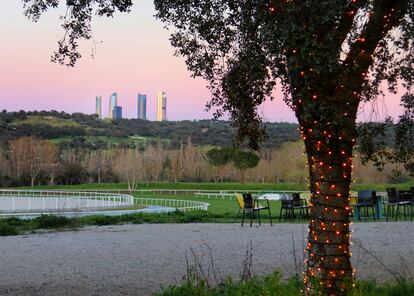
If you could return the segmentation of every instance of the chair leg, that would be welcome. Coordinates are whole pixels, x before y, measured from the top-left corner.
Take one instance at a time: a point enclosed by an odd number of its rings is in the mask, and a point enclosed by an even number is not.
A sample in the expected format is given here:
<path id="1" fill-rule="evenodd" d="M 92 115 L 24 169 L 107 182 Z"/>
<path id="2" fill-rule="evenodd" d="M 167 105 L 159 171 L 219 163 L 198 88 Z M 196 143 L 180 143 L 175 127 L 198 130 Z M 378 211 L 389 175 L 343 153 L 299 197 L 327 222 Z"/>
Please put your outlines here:
<path id="1" fill-rule="evenodd" d="M 243 208 L 242 224 L 242 227 L 244 225 L 245 211 Z"/>
<path id="2" fill-rule="evenodd" d="M 240 213 L 241 209 L 239 207 L 239 209 L 236 216 L 235 217 L 233 222 L 235 222 L 237 219 Z"/>
<path id="3" fill-rule="evenodd" d="M 261 219 L 260 214 L 260 210 L 258 210 L 257 213 L 258 215 L 259 225 L 261 225 Z"/>
<path id="4" fill-rule="evenodd" d="M 386 221 L 388 221 L 388 217 L 389 205 L 385 206 L 384 207 L 384 212 L 386 219 Z"/>
<path id="5" fill-rule="evenodd" d="M 269 217 L 271 226 L 272 226 L 272 219 L 271 215 L 270 206 L 268 209 L 269 213 Z"/>
<path id="6" fill-rule="evenodd" d="M 395 221 L 397 221 L 399 214 L 399 204 L 397 204 L 397 207 L 395 217 Z"/>
<path id="7" fill-rule="evenodd" d="M 407 220 L 406 213 L 406 205 L 403 205 L 403 208 L 404 220 Z"/>
<path id="8" fill-rule="evenodd" d="M 282 211 L 283 209 L 281 206 L 279 216 L 279 222 L 281 222 L 282 215 Z M 269 209 L 269 211 L 270 211 L 270 210 Z"/>
<path id="9" fill-rule="evenodd" d="M 372 206 L 373 217 L 375 221 L 376 219 L 375 210 L 373 205 Z"/>
<path id="10" fill-rule="evenodd" d="M 252 227 L 253 220 L 255 212 L 254 210 L 252 211 L 251 212 L 251 216 L 250 227 Z"/>

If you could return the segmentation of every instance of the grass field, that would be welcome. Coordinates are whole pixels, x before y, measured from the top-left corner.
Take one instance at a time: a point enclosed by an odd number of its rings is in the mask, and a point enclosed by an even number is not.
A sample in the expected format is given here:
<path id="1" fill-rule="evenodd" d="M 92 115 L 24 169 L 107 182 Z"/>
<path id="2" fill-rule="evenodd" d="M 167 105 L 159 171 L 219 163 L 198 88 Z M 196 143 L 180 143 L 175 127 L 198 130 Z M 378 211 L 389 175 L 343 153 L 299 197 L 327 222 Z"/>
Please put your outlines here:
<path id="1" fill-rule="evenodd" d="M 272 190 L 280 191 L 289 190 L 295 191 L 306 190 L 306 186 L 299 184 L 289 184 L 285 183 L 273 184 L 251 183 L 156 183 L 139 184 L 138 189 L 154 189 L 199 190 Z M 136 197 L 174 199 L 206 202 L 210 204 L 208 212 L 211 216 L 210 219 L 205 220 L 205 222 L 215 222 L 230 223 L 235 222 L 239 223 L 240 219 L 235 220 L 234 218 L 239 208 L 237 202 L 233 199 L 226 197 L 225 199 L 213 197 L 208 198 L 198 196 L 194 194 L 187 194 L 183 193 L 173 194 L 167 192 L 153 193 L 155 192 L 141 193 L 137 193 L 132 194 Z M 72 186 L 38 186 L 37 189 L 60 189 L 91 190 L 95 189 L 106 190 L 127 190 L 127 185 L 123 183 L 110 184 L 109 182 L 104 184 L 88 184 Z M 384 192 L 386 187 L 396 187 L 400 189 L 409 189 L 413 184 L 405 183 L 403 184 L 354 184 L 353 190 L 370 189 Z M 280 201 L 270 201 L 271 213 L 274 222 L 278 222 L 281 203 Z M 262 222 L 269 223 L 268 215 L 268 211 L 261 211 Z"/>
<path id="2" fill-rule="evenodd" d="M 193 190 L 252 190 L 293 191 L 297 190 L 298 191 L 307 190 L 307 186 L 305 184 L 285 183 L 243 183 L 233 182 L 211 183 L 169 182 L 159 182 L 155 183 L 142 183 L 138 184 L 137 189 L 162 189 Z M 37 186 L 36 189 L 73 189 L 77 190 L 88 189 L 115 190 L 127 190 L 127 183 L 103 183 L 99 184 L 93 183 L 67 186 L 63 185 L 51 186 Z M 355 191 L 366 189 L 370 189 L 378 191 L 385 191 L 385 188 L 391 187 L 395 187 L 401 190 L 407 190 L 414 185 L 414 183 L 406 182 L 408 183 L 390 184 L 367 184 L 353 183 L 351 189 Z M 25 189 L 30 187 L 21 187 Z"/>

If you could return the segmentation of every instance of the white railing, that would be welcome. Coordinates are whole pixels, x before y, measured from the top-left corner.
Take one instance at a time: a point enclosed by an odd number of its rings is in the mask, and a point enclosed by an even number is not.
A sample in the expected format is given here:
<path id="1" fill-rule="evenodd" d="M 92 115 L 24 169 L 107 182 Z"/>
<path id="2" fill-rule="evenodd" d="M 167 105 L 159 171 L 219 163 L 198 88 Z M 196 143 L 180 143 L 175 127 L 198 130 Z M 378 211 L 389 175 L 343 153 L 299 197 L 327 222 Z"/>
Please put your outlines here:
<path id="1" fill-rule="evenodd" d="M 125 194 L 120 194 L 100 192 L 67 191 L 59 190 L 0 190 L 0 211 L 6 212 L 37 211 L 63 211 L 71 209 L 98 208 L 107 208 L 125 206 L 130 206 L 134 204 L 134 200 L 133 196 Z"/>
<path id="2" fill-rule="evenodd" d="M 86 191 L 48 190 L 0 190 L 0 216 L 6 216 L 18 213 L 34 213 L 51 212 L 55 213 L 62 212 L 68 212 L 76 210 L 84 210 L 88 208 L 93 208 L 93 211 L 98 211 L 104 208 L 113 208 L 130 206 L 134 205 L 155 206 L 170 208 L 182 211 L 199 210 L 208 210 L 209 203 L 187 200 L 152 198 L 134 198 L 132 195 L 106 192 Z"/>
<path id="3" fill-rule="evenodd" d="M 147 205 L 157 206 L 161 206 L 165 207 L 174 208 L 179 211 L 202 210 L 207 211 L 208 209 L 209 203 L 187 200 L 168 199 L 154 198 L 135 198 L 135 203 L 140 205 L 149 206 Z"/>
<path id="4" fill-rule="evenodd" d="M 120 194 L 125 193 L 132 194 L 130 193 L 151 194 L 167 194 L 171 195 L 180 194 L 185 194 L 192 195 L 196 193 L 255 193 L 259 194 L 270 193 L 280 193 L 299 192 L 296 190 L 255 190 L 243 189 L 239 190 L 235 189 L 224 190 L 214 189 L 136 189 L 132 190 L 124 189 L 70 189 L 76 191 L 78 190 L 84 192 L 99 192 L 112 193 L 116 193 Z M 54 189 L 58 191 L 62 189 Z"/>
<path id="5" fill-rule="evenodd" d="M 252 193 L 255 197 L 259 197 L 259 196 L 268 194 L 273 195 L 280 195 L 296 193 L 308 192 L 309 191 L 294 190 L 296 191 L 290 190 L 281 191 L 283 190 L 274 191 L 254 190 L 248 191 L 250 190 L 229 190 L 231 191 L 225 190 L 227 191 L 209 192 L 200 192 L 194 193 L 197 197 L 211 199 L 209 198 L 222 199 L 234 199 L 236 193 Z"/>

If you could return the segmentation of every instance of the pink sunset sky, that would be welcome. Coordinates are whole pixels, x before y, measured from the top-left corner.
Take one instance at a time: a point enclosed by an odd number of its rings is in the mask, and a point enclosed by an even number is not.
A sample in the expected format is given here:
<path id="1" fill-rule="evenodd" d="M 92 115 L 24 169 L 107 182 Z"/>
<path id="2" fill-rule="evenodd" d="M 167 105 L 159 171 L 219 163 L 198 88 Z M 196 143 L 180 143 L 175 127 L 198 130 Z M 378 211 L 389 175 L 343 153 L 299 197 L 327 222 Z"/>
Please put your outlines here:
<path id="1" fill-rule="evenodd" d="M 33 23 L 24 16 L 21 0 L 4 2 L 0 11 L 0 109 L 6 109 L 10 111 L 23 110 L 53 110 L 72 112 L 94 113 L 96 95 L 103 96 L 103 112 L 106 117 L 109 108 L 108 98 L 112 92 L 118 92 L 118 104 L 122 106 L 124 117 L 135 118 L 137 114 L 137 93 L 147 94 L 147 115 L 150 120 L 155 119 L 156 107 L 156 92 L 162 90 L 167 93 L 168 103 L 168 119 L 173 120 L 187 120 L 212 118 L 212 113 L 205 112 L 205 105 L 210 96 L 203 80 L 191 78 L 183 59 L 173 56 L 174 50 L 169 41 L 169 33 L 158 20 L 153 17 L 155 13 L 152 1 L 146 0 L 136 1 L 131 13 L 127 14 L 118 14 L 113 18 L 96 18 L 93 23 L 93 30 L 96 48 L 93 41 L 81 42 L 83 57 L 74 68 L 67 68 L 50 62 L 50 56 L 57 46 L 57 41 L 62 35 L 59 18 L 65 12 L 62 8 L 53 10 L 43 15 L 38 23 Z M 359 120 L 381 119 L 388 115 L 396 118 L 401 112 L 399 105 L 399 96 L 388 95 L 385 100 L 386 106 L 381 98 L 376 104 L 379 115 L 371 112 L 371 106 L 366 106 L 365 111 L 360 113 Z M 264 103 L 260 109 L 265 121 L 281 121 L 296 122 L 294 114 L 283 102 L 279 93 L 276 101 Z M 90 57 L 95 48 L 94 58 Z"/>

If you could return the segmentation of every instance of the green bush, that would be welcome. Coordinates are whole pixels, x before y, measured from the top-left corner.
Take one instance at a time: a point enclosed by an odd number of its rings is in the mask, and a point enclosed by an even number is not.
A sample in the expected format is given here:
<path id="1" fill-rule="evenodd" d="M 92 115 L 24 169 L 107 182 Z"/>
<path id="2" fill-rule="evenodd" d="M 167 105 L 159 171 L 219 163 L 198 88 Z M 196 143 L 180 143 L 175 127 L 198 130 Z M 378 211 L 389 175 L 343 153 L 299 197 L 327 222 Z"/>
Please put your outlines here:
<path id="1" fill-rule="evenodd" d="M 18 218 L 13 217 L 9 218 L 8 218 L 3 221 L 9 225 L 14 226 L 20 226 L 24 224 L 24 221 Z"/>
<path id="2" fill-rule="evenodd" d="M 38 224 L 40 228 L 57 228 L 64 227 L 69 225 L 71 220 L 68 218 L 64 216 L 50 215 L 42 215 L 34 219 Z"/>
<path id="3" fill-rule="evenodd" d="M 280 273 L 276 272 L 264 277 L 254 277 L 246 281 L 240 282 L 235 282 L 229 278 L 215 287 L 210 287 L 205 281 L 201 280 L 188 281 L 180 286 L 173 286 L 169 287 L 160 293 L 156 294 L 158 296 L 243 296 L 255 296 L 259 295 L 274 296 L 290 296 L 301 295 L 301 286 L 296 284 L 296 281 L 292 280 L 285 282 L 281 281 L 281 277 Z"/>
<path id="4" fill-rule="evenodd" d="M 240 282 L 236 282 L 229 278 L 214 287 L 209 286 L 206 281 L 199 278 L 189 280 L 178 286 L 170 286 L 155 296 L 255 296 L 259 295 L 268 296 L 289 296 L 302 295 L 301 291 L 304 288 L 302 283 L 297 281 L 293 278 L 286 282 L 282 281 L 280 273 L 274 272 L 275 273 L 262 277 L 254 277 L 245 281 Z M 402 279 L 397 282 L 381 284 L 376 283 L 372 281 L 356 281 L 356 287 L 347 295 L 352 296 L 414 296 L 414 282 Z"/>
<path id="5" fill-rule="evenodd" d="M 14 226 L 10 225 L 6 223 L 2 223 L 1 225 L 0 223 L 0 236 L 18 235 L 19 234 L 18 229 Z"/>
<path id="6" fill-rule="evenodd" d="M 113 225 L 118 223 L 117 218 L 112 216 L 96 216 L 95 219 L 95 224 L 98 225 L 102 226 L 103 225 Z"/>

